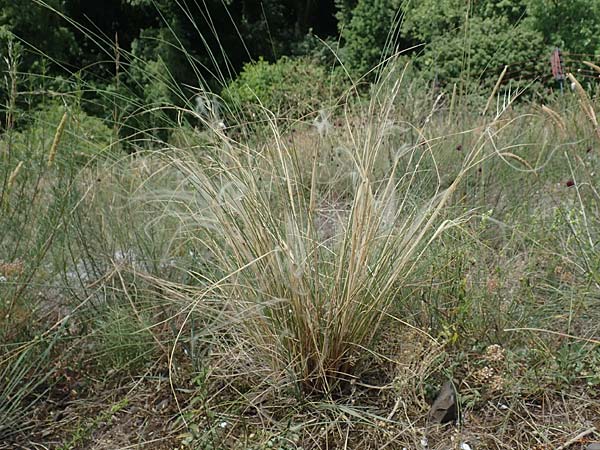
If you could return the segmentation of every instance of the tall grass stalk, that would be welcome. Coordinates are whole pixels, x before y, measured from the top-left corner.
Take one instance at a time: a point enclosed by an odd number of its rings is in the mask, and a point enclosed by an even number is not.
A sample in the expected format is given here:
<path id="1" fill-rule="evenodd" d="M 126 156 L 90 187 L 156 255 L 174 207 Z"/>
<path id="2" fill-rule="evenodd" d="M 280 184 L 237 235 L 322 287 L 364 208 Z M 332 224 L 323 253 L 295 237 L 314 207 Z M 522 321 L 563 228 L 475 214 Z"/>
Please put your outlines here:
<path id="1" fill-rule="evenodd" d="M 579 102 L 580 106 L 592 124 L 596 135 L 600 140 L 600 129 L 594 108 L 592 103 L 587 93 L 576 78 L 570 73 L 566 75 L 573 85 L 577 94 L 579 98 Z"/>
<path id="2" fill-rule="evenodd" d="M 57 128 L 55 134 L 52 144 L 50 148 L 48 156 L 47 165 L 49 168 L 53 165 L 57 152 L 58 148 L 66 123 L 67 123 L 68 113 L 65 111 Z"/>
<path id="3" fill-rule="evenodd" d="M 20 171 L 23 165 L 23 161 L 19 161 L 17 165 L 13 170 L 8 177 L 8 182 L 7 180 L 6 187 L 1 194 L 3 194 L 0 198 L 0 203 L 4 208 L 5 211 L 8 211 L 10 194 L 11 190 Z"/>

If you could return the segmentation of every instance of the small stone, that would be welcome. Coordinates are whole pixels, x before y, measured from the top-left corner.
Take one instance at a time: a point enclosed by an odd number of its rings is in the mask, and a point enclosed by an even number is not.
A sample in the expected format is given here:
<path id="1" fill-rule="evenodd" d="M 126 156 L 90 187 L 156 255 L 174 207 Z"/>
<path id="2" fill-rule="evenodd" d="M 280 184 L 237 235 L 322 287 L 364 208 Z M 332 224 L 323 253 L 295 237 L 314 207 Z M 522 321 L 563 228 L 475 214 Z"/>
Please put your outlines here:
<path id="1" fill-rule="evenodd" d="M 442 387 L 429 412 L 428 418 L 430 423 L 439 423 L 437 424 L 451 422 L 457 419 L 456 394 L 452 381 L 447 381 Z"/>

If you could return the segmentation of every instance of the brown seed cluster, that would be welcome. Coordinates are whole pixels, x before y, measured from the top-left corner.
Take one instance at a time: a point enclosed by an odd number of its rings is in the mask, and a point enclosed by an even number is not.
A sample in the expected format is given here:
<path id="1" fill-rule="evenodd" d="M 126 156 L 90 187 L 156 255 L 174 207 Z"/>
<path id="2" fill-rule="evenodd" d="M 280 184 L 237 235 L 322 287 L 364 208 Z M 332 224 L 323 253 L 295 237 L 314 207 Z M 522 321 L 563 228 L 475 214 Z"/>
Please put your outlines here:
<path id="1" fill-rule="evenodd" d="M 554 273 L 562 283 L 572 283 L 576 280 L 572 272 L 562 266 L 559 265 L 554 268 Z"/>

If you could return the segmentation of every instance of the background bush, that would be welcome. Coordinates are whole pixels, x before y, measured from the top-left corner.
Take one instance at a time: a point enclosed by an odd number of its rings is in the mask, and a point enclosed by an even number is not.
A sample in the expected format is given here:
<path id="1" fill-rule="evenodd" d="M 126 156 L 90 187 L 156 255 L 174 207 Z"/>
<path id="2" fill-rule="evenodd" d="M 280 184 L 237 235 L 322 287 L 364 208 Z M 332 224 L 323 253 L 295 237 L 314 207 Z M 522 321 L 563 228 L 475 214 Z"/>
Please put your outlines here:
<path id="1" fill-rule="evenodd" d="M 33 161 L 42 166 L 46 165 L 49 152 L 51 147 L 58 127 L 65 111 L 67 115 L 66 124 L 57 148 L 57 161 L 64 159 L 73 162 L 84 164 L 99 156 L 108 156 L 114 139 L 113 130 L 107 126 L 105 122 L 99 118 L 91 116 L 86 113 L 77 106 L 67 107 L 58 103 L 51 103 L 29 114 L 28 120 L 30 121 L 26 128 L 14 134 L 11 144 L 13 155 L 16 159 Z"/>
<path id="2" fill-rule="evenodd" d="M 513 27 L 505 17 L 474 17 L 460 32 L 450 32 L 433 37 L 431 43 L 426 48 L 419 62 L 419 67 L 432 79 L 437 78 L 441 84 L 464 83 L 469 91 L 477 90 L 490 92 L 506 64 L 527 62 L 526 68 L 516 73 L 510 73 L 511 78 L 530 80 L 532 71 L 538 73 L 549 72 L 542 35 L 522 24 Z"/>
<path id="3" fill-rule="evenodd" d="M 284 57 L 273 64 L 261 59 L 255 63 L 245 65 L 238 78 L 228 85 L 222 92 L 223 99 L 234 110 L 239 111 L 250 118 L 257 116 L 261 117 L 260 111 L 265 108 L 279 117 L 297 118 L 326 107 L 327 103 L 341 93 L 341 87 L 327 72 L 325 68 L 305 58 L 293 59 Z"/>
<path id="4" fill-rule="evenodd" d="M 376 66 L 400 44 L 394 31 L 399 21 L 399 15 L 401 0 L 360 0 L 352 11 L 351 17 L 342 30 L 342 34 L 345 44 L 343 48 L 343 61 L 351 72 L 358 75 L 364 74 Z M 347 16 L 347 9 L 342 9 L 341 13 Z M 391 44 L 385 46 L 389 38 Z"/>

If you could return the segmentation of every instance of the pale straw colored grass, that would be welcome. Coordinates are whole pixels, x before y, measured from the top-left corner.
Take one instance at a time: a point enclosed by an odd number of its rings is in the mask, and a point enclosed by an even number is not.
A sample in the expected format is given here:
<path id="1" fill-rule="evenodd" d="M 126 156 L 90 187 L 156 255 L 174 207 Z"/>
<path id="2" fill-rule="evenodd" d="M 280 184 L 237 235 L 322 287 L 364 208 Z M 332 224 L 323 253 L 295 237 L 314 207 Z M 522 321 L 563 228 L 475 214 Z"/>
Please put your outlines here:
<path id="1" fill-rule="evenodd" d="M 593 125 L 594 131 L 597 137 L 600 138 L 600 129 L 594 108 L 592 103 L 586 91 L 572 74 L 568 72 L 567 77 L 572 83 L 579 97 L 579 102 L 580 106 L 585 114 Z"/>
<path id="2" fill-rule="evenodd" d="M 555 125 L 563 137 L 566 136 L 566 132 L 567 130 L 565 122 L 561 115 L 552 109 L 545 105 L 542 105 L 541 108 L 544 113 L 548 116 Z"/>

